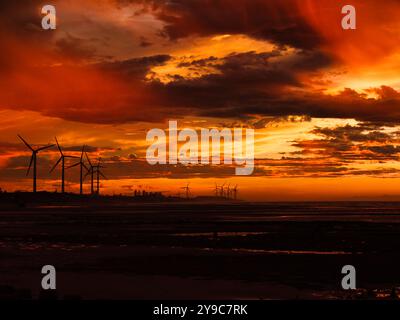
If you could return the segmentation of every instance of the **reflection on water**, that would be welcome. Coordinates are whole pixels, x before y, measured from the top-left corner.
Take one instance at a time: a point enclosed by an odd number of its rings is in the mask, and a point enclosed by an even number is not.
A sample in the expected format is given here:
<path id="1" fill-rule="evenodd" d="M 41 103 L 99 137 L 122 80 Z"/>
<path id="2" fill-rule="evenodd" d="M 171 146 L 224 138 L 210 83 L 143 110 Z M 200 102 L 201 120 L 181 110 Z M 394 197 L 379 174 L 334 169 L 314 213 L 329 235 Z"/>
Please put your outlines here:
<path id="1" fill-rule="evenodd" d="M 292 255 L 296 254 L 301 255 L 345 255 L 362 254 L 362 252 L 356 252 L 334 251 L 324 251 L 302 250 L 271 250 L 255 249 L 237 248 L 233 248 L 232 251 L 233 251 L 241 253 L 259 253 L 261 254 Z"/>
<path id="2" fill-rule="evenodd" d="M 75 244 L 63 243 L 65 242 L 56 243 L 38 242 L 34 243 L 30 242 L 0 242 L 0 248 L 4 248 L 20 250 L 28 251 L 45 250 L 50 250 L 54 249 L 57 250 L 70 251 L 82 249 L 88 249 L 97 248 L 100 246 L 96 245 Z"/>
<path id="3" fill-rule="evenodd" d="M 173 236 L 192 237 L 212 237 L 216 236 L 219 237 L 244 237 L 258 235 L 265 235 L 269 233 L 267 232 L 199 232 L 197 233 L 178 233 L 172 234 Z"/>
<path id="4" fill-rule="evenodd" d="M 84 208 L 84 206 L 80 205 L 38 205 L 40 206 L 35 206 L 35 208 L 46 209 L 50 209 L 67 208 Z"/>

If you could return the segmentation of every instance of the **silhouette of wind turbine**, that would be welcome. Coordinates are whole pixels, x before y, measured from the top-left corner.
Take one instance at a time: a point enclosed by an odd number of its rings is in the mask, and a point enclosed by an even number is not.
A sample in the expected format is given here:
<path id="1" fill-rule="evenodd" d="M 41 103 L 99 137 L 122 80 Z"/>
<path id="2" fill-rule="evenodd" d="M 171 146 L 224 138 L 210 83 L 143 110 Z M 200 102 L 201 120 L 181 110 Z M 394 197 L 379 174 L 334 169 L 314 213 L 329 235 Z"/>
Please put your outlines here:
<path id="1" fill-rule="evenodd" d="M 234 200 L 237 200 L 238 186 L 239 185 L 235 185 L 235 187 L 233 189 L 233 194 Z"/>
<path id="2" fill-rule="evenodd" d="M 190 187 L 189 189 L 190 182 L 189 184 L 188 182 L 186 187 L 182 187 L 181 189 L 184 189 L 186 194 L 186 198 L 189 199 L 190 191 Z"/>
<path id="3" fill-rule="evenodd" d="M 53 144 L 41 147 L 35 149 L 25 141 L 22 137 L 23 136 L 18 135 L 18 136 L 22 141 L 32 152 L 32 154 L 27 172 L 27 177 L 29 175 L 30 169 L 33 163 L 33 192 L 36 193 L 37 189 L 37 155 L 39 152 L 52 147 L 55 145 Z"/>
<path id="4" fill-rule="evenodd" d="M 100 165 L 101 159 L 100 157 L 98 160 L 98 161 L 97 165 L 93 165 L 88 156 L 86 152 L 85 151 L 85 155 L 89 163 L 90 168 L 84 178 L 86 178 L 86 176 L 90 174 L 91 176 L 91 194 L 93 194 L 95 193 L 94 188 L 94 175 L 96 172 L 97 188 L 96 193 L 99 194 L 100 186 L 100 176 L 101 176 L 105 179 L 107 179 L 101 171 L 100 168 L 104 168 L 104 167 Z"/>
<path id="5" fill-rule="evenodd" d="M 224 188 L 226 184 L 225 182 L 221 187 L 221 197 L 224 197 Z"/>
<path id="6" fill-rule="evenodd" d="M 90 168 L 86 174 L 84 178 L 86 178 L 86 176 L 90 174 L 91 176 L 91 194 L 94 194 L 94 168 L 95 168 L 92 164 L 89 157 L 88 156 L 86 152 L 85 151 L 85 155 L 88 161 Z"/>
<path id="7" fill-rule="evenodd" d="M 86 172 L 90 172 L 90 171 L 85 164 L 83 158 L 84 154 L 84 150 L 85 146 L 84 147 L 83 145 L 81 154 L 80 159 L 80 161 L 66 168 L 67 169 L 69 169 L 75 167 L 79 165 L 80 167 L 80 195 L 84 194 L 83 193 L 83 179 L 84 181 L 83 172 L 83 168 L 84 168 L 88 171 Z"/>
<path id="8" fill-rule="evenodd" d="M 104 168 L 104 167 L 100 165 L 101 161 L 101 157 L 100 159 L 99 157 L 97 165 L 93 167 L 97 170 L 96 171 L 97 177 L 96 175 L 97 181 L 97 188 L 96 192 L 98 196 L 100 192 L 100 174 L 104 179 L 108 180 L 107 179 L 101 171 L 100 168 Z"/>
<path id="9" fill-rule="evenodd" d="M 215 183 L 215 196 L 218 197 L 219 189 L 219 185 L 218 187 L 217 183 Z"/>
<path id="10" fill-rule="evenodd" d="M 54 170 L 58 165 L 61 161 L 61 185 L 62 193 L 65 193 L 65 159 L 68 158 L 77 158 L 76 156 L 72 156 L 64 155 L 64 154 L 60 146 L 56 137 L 55 138 L 58 149 L 60 153 L 60 157 L 53 167 L 50 171 L 50 173 L 54 171 Z"/>

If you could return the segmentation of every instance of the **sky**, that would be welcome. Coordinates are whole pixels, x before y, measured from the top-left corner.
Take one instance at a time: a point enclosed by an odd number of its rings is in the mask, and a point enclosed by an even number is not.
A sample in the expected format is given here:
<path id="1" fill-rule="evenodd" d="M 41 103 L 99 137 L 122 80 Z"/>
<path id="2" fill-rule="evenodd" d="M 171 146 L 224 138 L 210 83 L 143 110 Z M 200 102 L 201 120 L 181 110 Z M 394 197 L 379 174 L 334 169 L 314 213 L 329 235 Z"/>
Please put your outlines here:
<path id="1" fill-rule="evenodd" d="M 0 1 L 0 187 L 6 191 L 31 190 L 32 178 L 26 174 L 31 154 L 18 138 L 17 133 L 36 146 L 53 143 L 56 135 L 66 154 L 78 156 L 84 144 L 91 159 L 102 158 L 106 180 L 101 181 L 101 192 L 109 194 L 132 194 L 133 190 L 161 191 L 168 195 L 184 194 L 183 188 L 189 182 L 193 195 L 212 195 L 216 184 L 239 185 L 239 198 L 256 201 L 349 200 L 400 200 L 400 126 L 400 2 L 395 0 L 380 1 L 374 0 L 121 0 L 73 0 L 51 1 L 57 11 L 57 30 L 41 29 L 41 8 L 48 3 L 38 0 Z M 145 158 L 147 148 L 146 133 L 153 128 L 168 129 L 168 120 L 177 120 L 179 128 L 251 128 L 255 130 L 255 170 L 251 176 L 237 177 L 232 165 L 149 165 Z M 60 170 L 49 172 L 59 156 L 56 148 L 38 154 L 38 190 L 60 191 Z M 357 30 L 343 30 L 341 8 L 349 3 L 357 9 Z M 72 192 L 79 190 L 78 168 L 71 168 L 66 173 L 66 190 Z M 67 164 L 72 165 L 77 160 L 69 159 Z M 84 191 L 90 191 L 87 179 Z"/>

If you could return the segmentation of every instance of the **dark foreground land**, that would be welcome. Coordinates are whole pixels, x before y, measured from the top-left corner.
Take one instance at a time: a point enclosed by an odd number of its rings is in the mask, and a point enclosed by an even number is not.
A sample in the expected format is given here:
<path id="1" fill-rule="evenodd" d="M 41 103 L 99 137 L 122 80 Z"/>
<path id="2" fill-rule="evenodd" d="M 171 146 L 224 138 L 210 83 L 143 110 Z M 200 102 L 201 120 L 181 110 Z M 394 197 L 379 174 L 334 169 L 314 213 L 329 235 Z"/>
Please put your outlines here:
<path id="1" fill-rule="evenodd" d="M 232 203 L 136 203 L 120 205 L 97 206 L 92 204 L 75 206 L 47 205 L 0 206 L 0 299 L 39 297 L 42 265 L 54 265 L 57 270 L 57 294 L 59 298 L 106 299 L 323 299 L 327 298 L 354 299 L 396 298 L 400 278 L 400 203 L 365 202 L 343 203 L 270 203 L 266 204 Z M 341 268 L 348 264 L 356 266 L 358 291 L 350 293 L 341 290 Z"/>

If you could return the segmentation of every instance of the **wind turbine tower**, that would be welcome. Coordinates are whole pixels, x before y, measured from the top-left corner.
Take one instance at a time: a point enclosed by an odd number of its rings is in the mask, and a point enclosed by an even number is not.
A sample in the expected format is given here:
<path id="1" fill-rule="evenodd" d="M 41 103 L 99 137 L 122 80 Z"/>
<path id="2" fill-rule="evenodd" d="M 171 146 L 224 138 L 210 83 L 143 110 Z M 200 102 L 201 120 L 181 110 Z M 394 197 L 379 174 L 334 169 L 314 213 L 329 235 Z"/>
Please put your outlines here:
<path id="1" fill-rule="evenodd" d="M 215 197 L 218 197 L 219 193 L 219 185 L 218 187 L 217 183 L 215 183 Z"/>
<path id="2" fill-rule="evenodd" d="M 65 155 L 64 154 L 60 146 L 56 137 L 55 138 L 56 142 L 60 155 L 60 157 L 56 163 L 50 171 L 50 173 L 54 171 L 54 170 L 58 165 L 61 161 L 61 192 L 64 193 L 65 193 L 65 159 L 68 158 L 76 158 L 78 157 Z"/>
<path id="3" fill-rule="evenodd" d="M 36 193 L 37 189 L 37 155 L 39 152 L 52 147 L 55 145 L 53 144 L 41 147 L 35 149 L 22 138 L 22 136 L 18 135 L 18 136 L 27 147 L 31 150 L 32 154 L 27 172 L 26 176 L 28 176 L 33 163 L 33 192 Z"/>
<path id="4" fill-rule="evenodd" d="M 234 200 L 237 200 L 238 186 L 239 185 L 235 185 L 235 187 L 233 189 L 233 196 Z"/>
<path id="5" fill-rule="evenodd" d="M 82 149 L 80 159 L 80 161 L 66 168 L 67 169 L 69 169 L 79 165 L 80 167 L 80 195 L 84 194 L 83 193 L 83 179 L 84 181 L 83 173 L 83 169 L 85 168 L 87 172 L 91 172 L 90 171 L 85 164 L 83 158 L 84 154 L 84 150 L 85 146 L 83 146 Z"/>
<path id="6" fill-rule="evenodd" d="M 189 187 L 190 183 L 187 183 L 186 187 L 184 187 L 180 188 L 185 190 L 186 198 L 187 199 L 189 199 L 190 195 L 190 189 Z"/>
<path id="7" fill-rule="evenodd" d="M 91 176 L 91 194 L 94 194 L 94 170 L 95 168 L 92 164 L 89 157 L 88 156 L 86 152 L 85 151 L 85 155 L 88 161 L 90 168 L 88 172 L 85 176 L 86 177 L 89 173 Z"/>
<path id="8" fill-rule="evenodd" d="M 107 179 L 101 171 L 100 168 L 104 168 L 104 166 L 101 166 L 101 158 L 99 158 L 98 161 L 97 165 L 93 166 L 93 170 L 94 168 L 96 171 L 96 177 L 97 183 L 96 194 L 99 195 L 100 193 L 100 175 L 105 179 Z"/>
<path id="9" fill-rule="evenodd" d="M 225 182 L 222 186 L 221 184 L 220 191 L 220 196 L 223 197 L 224 197 L 224 188 L 226 184 Z"/>

